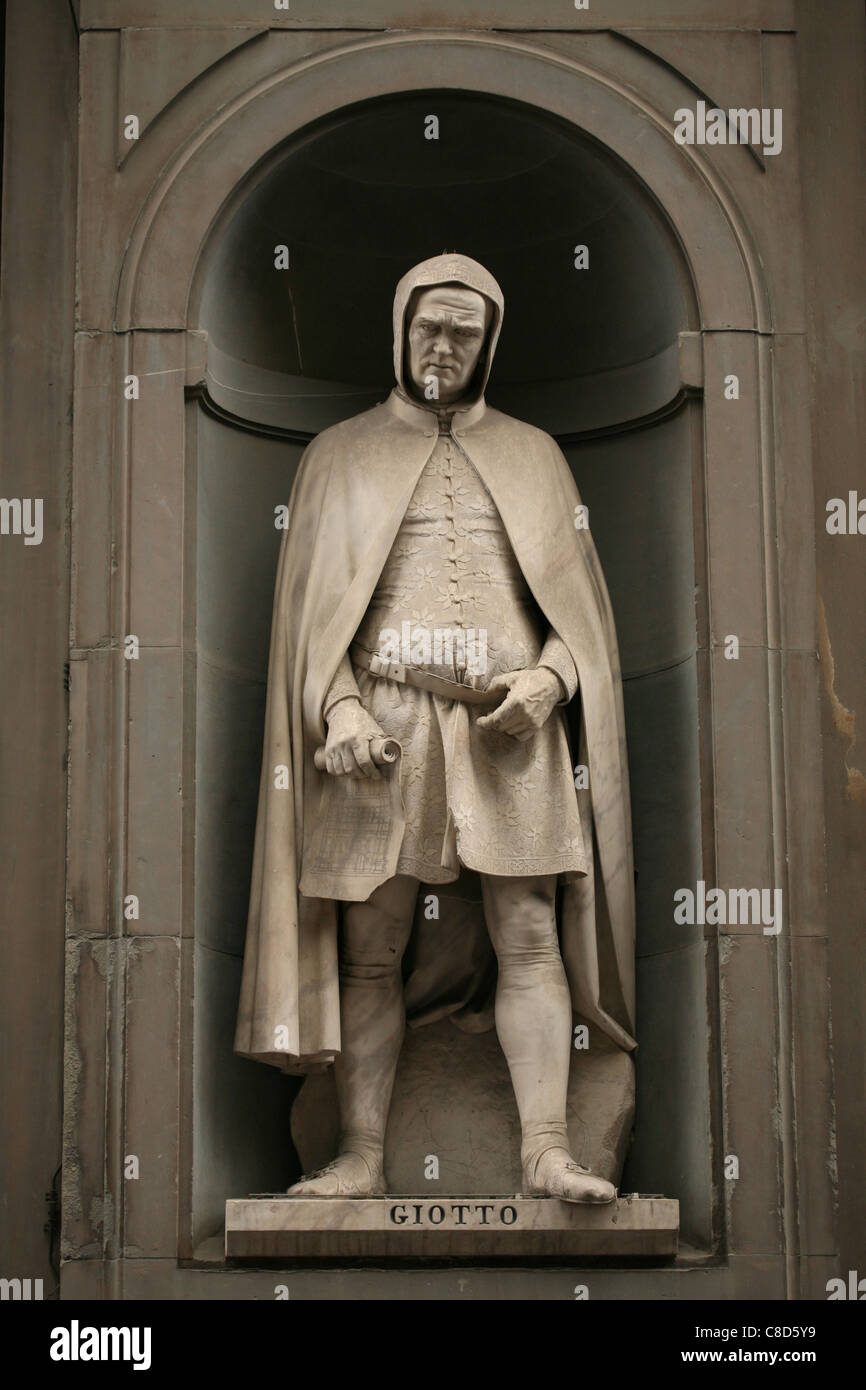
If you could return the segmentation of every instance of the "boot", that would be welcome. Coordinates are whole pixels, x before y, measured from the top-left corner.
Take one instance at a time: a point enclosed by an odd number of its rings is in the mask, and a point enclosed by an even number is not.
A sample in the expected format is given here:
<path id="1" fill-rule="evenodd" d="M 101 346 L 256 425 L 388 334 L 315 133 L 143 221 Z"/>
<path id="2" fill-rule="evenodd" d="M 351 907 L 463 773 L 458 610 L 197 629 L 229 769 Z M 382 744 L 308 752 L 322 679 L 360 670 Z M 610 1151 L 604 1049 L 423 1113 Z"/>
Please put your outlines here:
<path id="1" fill-rule="evenodd" d="M 386 1195 L 388 1186 L 382 1168 L 382 1161 L 351 1150 L 345 1150 L 323 1168 L 303 1177 L 288 1189 L 287 1195 L 294 1197 L 315 1198 L 365 1198 Z"/>
<path id="2" fill-rule="evenodd" d="M 592 1174 L 590 1169 L 576 1163 L 568 1148 L 560 1141 L 530 1147 L 524 1142 L 522 1156 L 524 1197 L 555 1197 L 565 1201 L 586 1204 L 605 1204 L 614 1201 L 618 1192 L 611 1182 Z"/>

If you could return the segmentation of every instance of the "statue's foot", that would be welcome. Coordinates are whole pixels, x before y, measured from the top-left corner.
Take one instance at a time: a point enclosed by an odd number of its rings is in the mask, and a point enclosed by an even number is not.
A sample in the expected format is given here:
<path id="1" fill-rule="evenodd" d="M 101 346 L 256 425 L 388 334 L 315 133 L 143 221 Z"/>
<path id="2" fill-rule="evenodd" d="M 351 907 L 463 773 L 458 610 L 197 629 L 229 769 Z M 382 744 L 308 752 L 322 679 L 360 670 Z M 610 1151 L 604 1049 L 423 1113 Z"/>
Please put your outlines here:
<path id="1" fill-rule="evenodd" d="M 570 1202 L 590 1204 L 602 1204 L 614 1201 L 616 1197 L 616 1189 L 610 1182 L 591 1174 L 590 1170 L 576 1163 L 569 1152 L 563 1148 L 552 1148 L 545 1151 L 536 1159 L 529 1159 L 524 1165 L 523 1196 L 528 1197 L 551 1196 Z"/>
<path id="2" fill-rule="evenodd" d="M 288 1189 L 287 1195 L 294 1197 L 325 1198 L 363 1198 L 387 1194 L 387 1183 L 380 1165 L 372 1164 L 361 1155 L 347 1151 L 323 1168 L 303 1177 Z"/>

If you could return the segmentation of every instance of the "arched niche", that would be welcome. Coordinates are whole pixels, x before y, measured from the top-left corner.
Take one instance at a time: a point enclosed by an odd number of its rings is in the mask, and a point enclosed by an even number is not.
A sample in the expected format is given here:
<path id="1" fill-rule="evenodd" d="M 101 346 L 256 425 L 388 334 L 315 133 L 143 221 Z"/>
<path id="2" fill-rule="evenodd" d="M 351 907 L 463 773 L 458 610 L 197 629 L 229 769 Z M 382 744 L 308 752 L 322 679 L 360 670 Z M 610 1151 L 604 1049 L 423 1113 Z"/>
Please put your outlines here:
<path id="1" fill-rule="evenodd" d="M 714 850 L 729 870 L 742 845 L 731 786 L 713 826 L 712 770 L 728 750 L 725 727 L 715 725 L 708 692 L 717 677 L 705 607 L 712 597 L 718 634 L 741 622 L 758 643 L 765 632 L 765 593 L 757 571 L 772 576 L 759 499 L 771 466 L 772 425 L 758 361 L 748 368 L 750 406 L 735 450 L 719 407 L 676 398 L 702 378 L 700 335 L 717 371 L 731 342 L 771 330 L 766 290 L 752 241 L 732 193 L 698 149 L 675 145 L 670 114 L 654 108 L 633 85 L 539 44 L 508 36 L 412 32 L 359 38 L 307 58 L 240 92 L 186 136 L 148 184 L 119 269 L 113 321 L 132 357 L 162 384 L 198 377 L 209 280 L 229 246 L 222 239 L 244 203 L 290 149 L 338 111 L 383 97 L 435 90 L 523 104 L 539 122 L 561 121 L 572 137 L 616 164 L 625 196 L 663 229 L 682 290 L 680 326 L 700 331 L 680 338 L 680 371 L 671 340 L 657 357 L 570 379 L 566 392 L 536 392 L 511 408 L 557 432 L 582 483 L 615 602 L 626 668 L 627 719 L 635 727 L 634 696 L 656 682 L 655 713 L 648 693 L 643 719 L 661 732 L 656 745 L 631 741 L 636 818 L 645 822 L 639 838 L 641 1113 L 656 1115 L 651 1130 L 639 1128 L 625 1184 L 680 1197 L 684 1233 L 699 1246 L 709 1243 L 712 1178 L 709 1114 L 721 1115 L 714 946 L 708 945 L 709 1000 L 694 983 L 703 980 L 704 943 L 671 936 L 669 886 L 655 859 L 671 832 L 671 815 L 693 806 L 676 881 L 685 884 L 700 864 L 711 879 Z M 134 481 L 148 477 L 155 457 L 178 507 L 152 520 L 133 494 L 125 535 L 133 593 L 158 604 L 153 643 L 173 643 L 183 574 L 183 661 L 168 696 L 186 709 L 182 770 L 185 820 L 177 866 L 158 859 L 169 900 L 182 900 L 182 934 L 195 939 L 195 968 L 183 974 L 180 1087 L 186 1123 L 179 1152 L 181 1253 L 190 1257 L 200 1241 L 220 1228 L 225 1195 L 283 1185 L 289 1148 L 286 1080 L 231 1056 L 230 1048 L 246 890 L 236 857 L 250 852 L 252 798 L 237 791 L 259 757 L 262 660 L 270 614 L 272 551 L 247 544 L 285 488 L 314 419 L 298 430 L 262 416 L 265 363 L 246 362 L 262 395 L 246 417 L 217 400 L 217 377 L 231 388 L 251 389 L 233 333 L 219 346 L 216 318 L 203 381 L 180 423 L 167 384 L 160 387 L 166 408 L 127 435 L 125 407 L 118 406 L 118 451 Z M 654 554 L 671 607 L 658 603 L 647 620 L 615 596 Z M 740 713 L 764 748 L 778 714 L 756 705 Z M 611 402 L 628 398 L 638 414 L 594 416 L 608 385 Z M 127 803 L 134 814 L 146 785 L 134 762 L 128 773 Z M 765 787 L 750 813 L 756 826 L 769 824 L 773 787 Z M 691 544 L 698 605 L 687 601 L 683 555 Z M 157 579 L 136 561 L 155 540 L 161 563 Z M 704 525 L 731 538 L 714 556 L 704 543 Z M 690 665 L 698 670 L 688 690 L 665 691 Z M 177 842 L 169 819 L 160 849 Z M 740 494 L 734 531 L 729 498 Z M 184 543 L 173 519 L 185 514 Z M 636 379 L 656 392 L 641 398 Z M 220 854 L 234 866 L 223 879 Z"/>
<path id="2" fill-rule="evenodd" d="M 555 434 L 575 470 L 608 580 L 619 631 L 625 686 L 637 866 L 639 1030 L 638 1123 L 623 1188 L 679 1197 L 684 1231 L 696 1244 L 710 1244 L 712 1179 L 709 1015 L 703 941 L 684 942 L 670 923 L 673 890 L 701 876 L 708 828 L 702 823 L 698 640 L 706 615 L 696 612 L 695 478 L 700 472 L 699 403 L 682 382 L 679 335 L 699 326 L 700 308 L 677 235 L 643 183 L 600 143 L 536 106 L 473 93 L 440 90 L 381 98 L 343 108 L 292 137 L 252 171 L 215 223 L 197 269 L 189 325 L 208 334 L 205 380 L 188 407 L 195 412 L 194 506 L 197 562 L 196 649 L 195 1127 L 193 1138 L 193 1225 L 200 1237 L 217 1227 L 223 1198 L 250 1189 L 282 1188 L 293 1178 L 286 1112 L 297 1086 L 230 1055 L 243 942 L 258 781 L 271 599 L 279 536 L 272 523 L 275 506 L 285 501 L 305 441 L 321 429 L 382 400 L 391 386 L 391 297 L 405 268 L 442 249 L 460 249 L 489 265 L 506 292 L 506 320 L 489 394 L 490 402 Z M 423 142 L 424 116 L 431 109 L 439 115 L 440 139 L 432 150 Z M 589 270 L 574 267 L 576 245 L 589 247 Z M 288 247 L 289 270 L 275 266 L 275 247 Z M 460 1189 L 443 1169 L 441 1190 Z"/>
<path id="3" fill-rule="evenodd" d="M 498 34 L 404 31 L 364 38 L 312 55 L 255 84 L 224 105 L 169 158 L 142 203 L 119 270 L 115 315 L 116 329 L 190 327 L 196 319 L 199 284 L 195 274 L 215 220 L 281 140 L 350 103 L 416 90 L 464 91 L 531 103 L 581 130 L 622 160 L 666 212 L 689 265 L 704 329 L 768 330 L 768 299 L 757 252 L 734 197 L 698 147 L 674 144 L 672 114 L 657 110 L 628 85 L 582 61 L 529 41 Z"/>
<path id="4" fill-rule="evenodd" d="M 622 167 L 596 143 L 536 109 L 474 94 L 430 91 L 353 105 L 308 129 L 270 156 L 221 218 L 198 269 L 191 319 L 208 334 L 207 387 L 217 405 L 259 423 L 309 433 L 382 398 L 393 379 L 390 300 L 401 272 L 441 243 L 460 245 L 495 266 L 509 306 L 489 398 L 494 405 L 507 392 L 510 408 L 561 436 L 613 427 L 669 407 L 679 388 L 678 333 L 697 326 L 697 308 L 671 229 L 647 197 L 626 196 Z M 425 138 L 426 112 L 436 109 L 437 139 Z"/>

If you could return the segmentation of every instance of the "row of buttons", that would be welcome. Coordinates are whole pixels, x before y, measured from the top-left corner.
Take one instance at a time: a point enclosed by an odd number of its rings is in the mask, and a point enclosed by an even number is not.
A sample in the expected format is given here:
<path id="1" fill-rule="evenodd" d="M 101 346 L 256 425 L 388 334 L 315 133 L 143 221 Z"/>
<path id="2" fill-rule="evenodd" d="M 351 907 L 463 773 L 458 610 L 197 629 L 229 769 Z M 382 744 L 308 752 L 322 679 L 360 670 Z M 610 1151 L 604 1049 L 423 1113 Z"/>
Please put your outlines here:
<path id="1" fill-rule="evenodd" d="M 449 580 L 451 602 L 454 604 L 458 625 L 463 626 L 465 622 L 465 615 L 463 609 L 464 599 L 459 590 L 460 575 L 457 566 L 457 539 L 455 521 L 455 513 L 456 499 L 453 480 L 453 455 L 450 440 L 445 446 L 445 475 L 446 493 L 448 500 L 448 509 L 446 516 L 449 526 L 449 564 L 453 571 Z M 455 677 L 461 684 L 466 679 L 466 669 L 462 666 L 455 666 Z M 445 423 L 440 421 L 440 434 L 446 433 L 441 426 Z"/>

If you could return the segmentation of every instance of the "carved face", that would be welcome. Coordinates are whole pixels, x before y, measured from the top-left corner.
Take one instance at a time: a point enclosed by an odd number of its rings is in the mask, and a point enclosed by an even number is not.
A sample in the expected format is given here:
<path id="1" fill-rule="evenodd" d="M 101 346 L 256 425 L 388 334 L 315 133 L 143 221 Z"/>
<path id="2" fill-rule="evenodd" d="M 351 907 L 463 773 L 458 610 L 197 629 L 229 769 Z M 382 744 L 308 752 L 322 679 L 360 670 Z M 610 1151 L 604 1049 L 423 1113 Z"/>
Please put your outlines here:
<path id="1" fill-rule="evenodd" d="M 452 284 L 425 290 L 419 296 L 412 312 L 408 335 L 408 364 L 411 381 L 418 395 L 426 399 L 447 404 L 458 400 L 467 390 L 484 344 L 491 309 L 484 295 Z"/>

